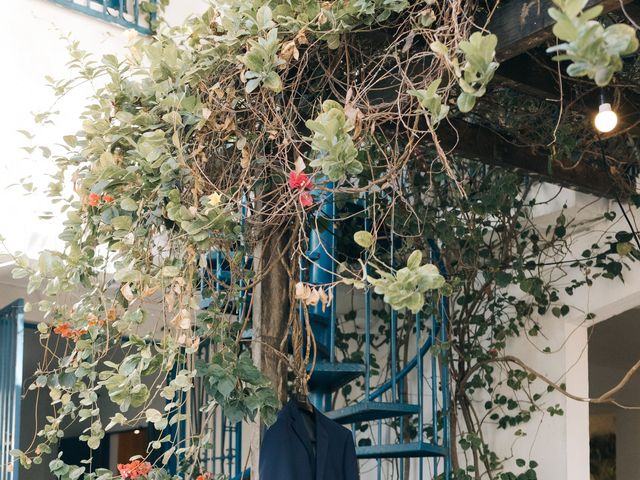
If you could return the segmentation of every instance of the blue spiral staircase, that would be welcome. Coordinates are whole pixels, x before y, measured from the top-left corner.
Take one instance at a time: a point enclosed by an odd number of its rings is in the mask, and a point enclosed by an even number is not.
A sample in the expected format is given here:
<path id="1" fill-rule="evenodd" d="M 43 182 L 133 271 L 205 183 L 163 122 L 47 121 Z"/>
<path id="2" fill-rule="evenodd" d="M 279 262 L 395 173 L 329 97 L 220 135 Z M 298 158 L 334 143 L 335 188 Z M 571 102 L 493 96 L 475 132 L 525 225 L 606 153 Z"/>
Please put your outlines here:
<path id="1" fill-rule="evenodd" d="M 399 314 L 395 311 L 390 311 L 389 342 L 389 374 L 382 380 L 372 374 L 372 327 L 374 319 L 371 288 L 366 287 L 364 293 L 364 353 L 362 362 L 352 362 L 337 358 L 336 341 L 339 331 L 336 294 L 328 308 L 323 309 L 320 305 L 309 308 L 308 317 L 316 342 L 316 361 L 306 367 L 311 374 L 309 385 L 312 403 L 336 422 L 352 426 L 357 458 L 376 460 L 376 477 L 405 479 L 404 462 L 399 460 L 393 478 L 383 473 L 383 461 L 387 460 L 417 458 L 418 478 L 450 480 L 451 470 L 449 454 L 449 382 L 447 366 L 441 348 L 431 348 L 446 343 L 447 301 L 445 297 L 433 298 L 437 305 L 429 319 L 419 314 L 413 318 L 415 356 L 402 366 L 398 360 Z M 336 206 L 331 192 L 320 195 L 320 205 L 310 231 L 308 252 L 301 266 L 301 280 L 320 286 L 333 283 L 337 265 Z M 235 480 L 249 478 L 250 472 L 242 470 L 242 432 L 240 424 L 231 425 L 221 414 L 211 430 L 217 433 L 203 459 L 215 473 L 222 473 Z M 222 255 L 214 252 L 210 256 L 208 269 L 223 283 L 229 284 L 232 280 L 230 271 Z M 361 390 L 357 401 L 337 409 L 333 408 L 337 392 L 345 386 L 355 381 Z M 444 266 L 439 260 L 437 244 L 431 241 L 433 260 L 444 274 Z M 248 302 L 242 298 L 233 312 L 241 318 Z M 399 431 L 393 442 L 381 441 L 391 427 Z M 404 433 L 409 421 L 414 428 L 408 439 Z M 368 439 L 360 438 L 356 432 L 365 430 L 370 432 Z M 298 316 L 301 322 L 306 322 L 302 305 Z M 212 299 L 204 299 L 202 307 L 207 309 Z M 247 341 L 251 340 L 251 330 L 244 333 Z M 391 258 L 393 258 L 393 232 L 391 232 Z M 411 389 L 415 401 L 407 401 Z M 367 217 L 364 222 L 365 228 L 371 228 Z M 365 257 L 363 261 L 366 267 L 369 260 Z M 219 282 L 214 288 L 223 288 Z"/>
<path id="2" fill-rule="evenodd" d="M 335 422 L 353 425 L 352 432 L 359 431 L 359 424 L 369 422 L 376 426 L 378 444 L 359 442 L 355 436 L 357 458 L 378 460 L 376 477 L 381 478 L 382 472 L 381 459 L 418 458 L 419 478 L 425 478 L 423 458 L 431 458 L 429 465 L 431 478 L 450 478 L 449 441 L 449 379 L 445 360 L 429 353 L 434 345 L 446 343 L 447 298 L 439 298 L 439 306 L 427 323 L 420 313 L 414 317 L 415 356 L 402 367 L 398 368 L 398 312 L 390 311 L 390 372 L 387 380 L 377 386 L 372 386 L 372 291 L 367 285 L 364 292 L 364 364 L 339 361 L 336 356 L 337 313 L 335 295 L 330 308 L 324 310 L 319 306 L 311 307 L 308 318 L 314 334 L 320 359 L 313 368 L 309 385 L 313 403 Z M 328 225 L 322 229 L 315 227 L 310 233 L 310 242 L 305 280 L 311 284 L 324 285 L 333 283 L 336 270 L 336 209 L 333 197 L 329 192 L 323 198 L 317 215 L 324 218 L 314 223 Z M 362 391 L 359 401 L 337 409 L 332 409 L 334 394 L 343 386 L 361 377 Z M 400 434 L 394 443 L 381 442 L 384 423 L 396 421 L 401 433 L 405 431 L 405 422 L 416 418 L 416 433 L 410 441 L 404 441 L 404 434 Z M 416 397 L 414 403 L 403 400 L 410 379 L 415 382 Z M 437 244 L 433 240 L 430 244 L 434 259 L 444 275 L 444 265 L 439 260 Z M 425 362 L 429 362 L 429 387 L 425 383 Z M 403 463 L 399 462 L 398 479 L 404 479 Z M 393 258 L 393 232 L 391 232 L 391 258 Z M 366 230 L 371 226 L 367 217 L 364 223 Z M 428 414 L 431 421 L 428 426 L 425 421 Z M 364 263 L 366 269 L 369 261 L 365 256 Z"/>

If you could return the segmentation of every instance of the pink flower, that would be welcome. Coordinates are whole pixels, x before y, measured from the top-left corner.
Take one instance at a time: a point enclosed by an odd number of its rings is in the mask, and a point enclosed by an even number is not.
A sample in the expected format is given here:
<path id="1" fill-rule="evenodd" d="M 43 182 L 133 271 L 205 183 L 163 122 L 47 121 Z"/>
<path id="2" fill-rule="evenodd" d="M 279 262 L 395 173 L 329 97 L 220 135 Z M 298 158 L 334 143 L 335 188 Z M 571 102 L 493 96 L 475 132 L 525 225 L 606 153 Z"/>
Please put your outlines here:
<path id="1" fill-rule="evenodd" d="M 312 195 L 308 192 L 305 191 L 300 194 L 299 199 L 300 202 L 303 207 L 309 207 L 313 205 L 314 201 Z"/>
<path id="2" fill-rule="evenodd" d="M 300 190 L 309 189 L 313 187 L 313 183 L 305 173 L 301 172 L 299 173 L 295 171 L 290 171 L 288 183 L 291 189 L 296 189 Z"/>

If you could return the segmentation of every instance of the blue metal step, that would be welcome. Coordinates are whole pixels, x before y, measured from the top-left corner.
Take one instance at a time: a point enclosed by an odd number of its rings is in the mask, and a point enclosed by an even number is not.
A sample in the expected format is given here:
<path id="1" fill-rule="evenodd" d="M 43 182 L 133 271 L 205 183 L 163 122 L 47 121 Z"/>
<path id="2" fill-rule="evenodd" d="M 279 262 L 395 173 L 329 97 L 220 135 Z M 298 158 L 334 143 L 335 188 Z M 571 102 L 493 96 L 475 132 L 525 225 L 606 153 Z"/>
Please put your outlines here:
<path id="1" fill-rule="evenodd" d="M 420 409 L 419 405 L 401 403 L 397 403 L 370 401 L 363 401 L 344 408 L 325 413 L 327 417 L 339 423 L 345 424 L 363 422 L 395 417 L 418 414 Z"/>
<path id="2" fill-rule="evenodd" d="M 319 352 L 322 350 L 328 351 L 330 343 L 331 329 L 331 320 L 328 312 L 323 312 L 317 313 L 310 311 L 309 319 L 311 327 Z"/>
<path id="3" fill-rule="evenodd" d="M 416 443 L 393 444 L 378 445 L 359 447 L 356 448 L 356 456 L 359 458 L 371 459 L 386 458 L 404 458 L 427 457 L 443 457 L 447 455 L 447 449 L 443 447 L 423 442 L 414 442 Z"/>
<path id="4" fill-rule="evenodd" d="M 322 361 L 318 361 L 315 365 L 313 372 L 309 381 L 309 388 L 311 392 L 317 392 L 328 393 L 336 391 L 356 378 L 364 374 L 365 370 L 364 365 L 357 363 L 346 363 Z M 307 365 L 307 372 L 311 371 L 311 365 Z"/>

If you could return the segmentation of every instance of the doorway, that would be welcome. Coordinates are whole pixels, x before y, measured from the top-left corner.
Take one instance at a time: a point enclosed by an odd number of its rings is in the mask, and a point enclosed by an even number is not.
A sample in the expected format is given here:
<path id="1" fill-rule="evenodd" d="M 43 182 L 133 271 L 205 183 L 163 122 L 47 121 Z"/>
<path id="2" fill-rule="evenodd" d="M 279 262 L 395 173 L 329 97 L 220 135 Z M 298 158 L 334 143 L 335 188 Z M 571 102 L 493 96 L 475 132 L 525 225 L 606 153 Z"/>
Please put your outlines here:
<path id="1" fill-rule="evenodd" d="M 615 396 L 616 404 L 589 404 L 590 459 L 591 480 L 634 480 L 640 478 L 640 462 L 637 451 L 640 444 L 640 410 L 632 408 L 640 406 L 640 376 L 633 376 Z M 632 309 L 592 326 L 589 330 L 589 397 L 597 397 L 608 391 L 619 383 L 627 372 L 640 360 L 640 309 Z"/>

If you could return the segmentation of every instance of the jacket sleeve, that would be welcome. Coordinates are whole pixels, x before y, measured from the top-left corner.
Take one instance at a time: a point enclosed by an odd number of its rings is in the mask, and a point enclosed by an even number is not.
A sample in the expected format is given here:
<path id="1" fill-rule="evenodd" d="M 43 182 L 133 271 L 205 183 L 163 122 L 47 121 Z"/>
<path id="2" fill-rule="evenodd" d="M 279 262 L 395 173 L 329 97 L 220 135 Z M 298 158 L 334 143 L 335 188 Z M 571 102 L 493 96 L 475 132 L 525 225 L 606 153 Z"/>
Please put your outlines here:
<path id="1" fill-rule="evenodd" d="M 359 472 L 358 461 L 356 456 L 355 447 L 352 435 L 349 431 L 345 443 L 345 449 L 343 457 L 343 464 L 344 480 L 359 480 Z"/>
<path id="2" fill-rule="evenodd" d="M 283 439 L 282 431 L 274 426 L 265 432 L 259 455 L 259 476 L 260 480 L 294 480 L 292 473 L 289 470 L 290 461 L 285 458 L 286 444 Z"/>

